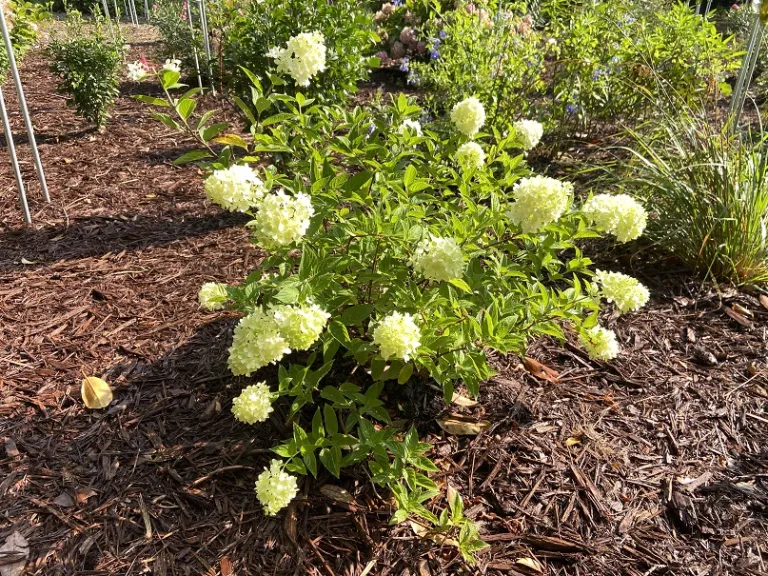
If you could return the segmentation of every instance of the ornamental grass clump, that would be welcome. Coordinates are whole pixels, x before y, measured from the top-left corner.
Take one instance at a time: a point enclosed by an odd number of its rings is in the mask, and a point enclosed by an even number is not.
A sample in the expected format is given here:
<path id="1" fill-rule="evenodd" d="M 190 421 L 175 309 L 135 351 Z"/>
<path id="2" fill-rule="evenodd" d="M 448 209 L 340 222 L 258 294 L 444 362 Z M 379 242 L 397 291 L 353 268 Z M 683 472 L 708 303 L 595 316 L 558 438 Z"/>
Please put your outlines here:
<path id="1" fill-rule="evenodd" d="M 297 476 L 318 476 L 323 468 L 337 478 L 346 467 L 362 466 L 373 483 L 391 490 L 397 506 L 392 522 L 415 518 L 454 543 L 469 562 L 483 546 L 477 527 L 463 515 L 461 497 L 447 492 L 447 508 L 432 474 L 440 470 L 429 458 L 430 444 L 420 441 L 415 428 L 406 431 L 392 425 L 404 400 L 399 385 L 440 387 L 448 403 L 461 383 L 473 397 L 494 373 L 486 352 L 524 355 L 531 341 L 542 336 L 579 338 L 592 359 L 609 360 L 621 352 L 617 336 L 597 324 L 601 298 L 612 298 L 620 308 L 634 309 L 642 298 L 625 302 L 595 280 L 590 260 L 581 253 L 580 240 L 600 235 L 598 227 L 574 199 L 573 184 L 531 174 L 522 153 L 533 141 L 521 142 L 517 131 L 481 133 L 485 115 L 478 99 L 459 104 L 446 134 L 424 129 L 417 139 L 413 125 L 421 110 L 403 94 L 382 107 L 349 109 L 318 105 L 302 95 L 271 94 L 254 82 L 252 107 L 245 110 L 256 119 L 250 140 L 224 134 L 225 149 L 215 152 L 205 139 L 206 126 L 192 130 L 207 148 L 195 156 L 212 175 L 247 161 L 266 166 L 257 176 L 268 192 L 244 211 L 253 218 L 246 226 L 261 257 L 259 266 L 240 284 L 227 287 L 225 306 L 243 315 L 234 330 L 228 363 L 233 376 L 252 376 L 270 363 L 278 365 L 262 386 L 247 387 L 232 406 L 241 422 L 263 427 L 265 418 L 286 417 L 291 436 L 273 449 L 279 457 L 257 478 L 257 496 L 267 514 L 277 513 L 295 497 Z M 255 108 L 273 98 L 288 110 L 259 122 Z M 209 286 L 200 301 L 217 307 L 225 294 Z M 172 101 L 175 110 L 188 110 L 190 95 Z M 179 80 L 176 72 L 161 72 L 164 86 Z M 622 221 L 622 204 L 613 207 Z"/>
<path id="2" fill-rule="evenodd" d="M 767 134 L 761 132 L 736 135 L 726 126 L 713 125 L 709 119 L 693 113 L 668 116 L 655 123 L 630 132 L 632 138 L 630 162 L 614 169 L 617 179 L 626 191 L 631 191 L 654 209 L 649 224 L 648 236 L 662 248 L 682 259 L 687 265 L 705 275 L 738 283 L 763 283 L 768 281 L 768 159 L 766 155 Z"/>

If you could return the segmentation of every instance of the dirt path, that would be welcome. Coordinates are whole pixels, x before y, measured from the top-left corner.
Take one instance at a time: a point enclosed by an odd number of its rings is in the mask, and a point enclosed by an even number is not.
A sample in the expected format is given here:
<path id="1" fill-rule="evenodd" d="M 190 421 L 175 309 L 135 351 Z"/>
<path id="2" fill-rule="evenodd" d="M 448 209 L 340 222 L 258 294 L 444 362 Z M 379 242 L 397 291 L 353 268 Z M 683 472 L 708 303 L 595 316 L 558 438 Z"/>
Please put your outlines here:
<path id="1" fill-rule="evenodd" d="M 340 483 L 358 500 L 355 508 L 339 506 L 319 492 L 328 477 L 304 483 L 301 496 L 286 516 L 264 518 L 253 493 L 253 481 L 270 456 L 266 449 L 283 436 L 279 408 L 270 424 L 251 429 L 229 417 L 231 399 L 244 382 L 227 376 L 225 361 L 234 316 L 200 312 L 195 300 L 203 281 L 239 281 L 258 261 L 236 216 L 224 214 L 204 201 L 199 177 L 193 168 L 175 169 L 169 163 L 187 143 L 149 117 L 144 106 L 121 96 L 105 134 L 90 131 L 58 97 L 42 56 L 30 55 L 24 65 L 24 80 L 54 203 L 42 204 L 36 185 L 30 185 L 35 226 L 23 227 L 10 166 L 0 161 L 0 464 L 0 543 L 17 530 L 30 544 L 29 574 L 287 574 L 358 575 L 369 565 L 369 574 L 455 574 L 459 573 L 604 575 L 687 574 L 768 574 L 768 403 L 766 331 L 768 315 L 752 298 L 736 293 L 725 299 L 688 288 L 680 277 L 662 270 L 642 279 L 652 287 L 655 299 L 648 310 L 615 322 L 626 352 L 615 364 L 595 365 L 574 347 L 542 342 L 532 348 L 531 355 L 562 372 L 561 383 L 540 382 L 517 368 L 515 359 L 498 359 L 505 372 L 486 386 L 474 414 L 493 421 L 491 431 L 478 438 L 445 437 L 433 420 L 443 407 L 430 390 L 406 388 L 393 394 L 408 394 L 421 435 L 434 441 L 439 483 L 453 483 L 466 497 L 467 514 L 479 521 L 492 548 L 476 569 L 463 572 L 454 549 L 440 550 L 415 539 L 409 525 L 387 528 L 389 506 L 374 495 L 361 469 L 351 470 Z M 115 404 L 103 413 L 85 410 L 78 395 L 82 372 L 106 377 L 115 387 Z M 738 325 L 724 310 L 736 300 L 757 313 L 749 330 Z M 26 180 L 35 180 L 28 149 L 21 146 Z M 522 557 L 540 562 L 541 573 L 518 562 Z M 136 85 L 125 84 L 123 94 L 137 93 Z M 707 366 L 707 352 L 715 356 L 716 366 Z M 151 48 L 134 43 L 134 51 Z"/>

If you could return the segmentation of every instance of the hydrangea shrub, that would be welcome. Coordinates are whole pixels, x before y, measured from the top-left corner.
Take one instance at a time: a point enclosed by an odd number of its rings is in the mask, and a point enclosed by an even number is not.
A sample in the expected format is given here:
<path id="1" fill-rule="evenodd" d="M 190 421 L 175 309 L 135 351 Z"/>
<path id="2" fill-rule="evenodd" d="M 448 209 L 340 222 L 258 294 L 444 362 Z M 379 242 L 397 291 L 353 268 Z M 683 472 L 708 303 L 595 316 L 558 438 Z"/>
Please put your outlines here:
<path id="1" fill-rule="evenodd" d="M 186 158 L 201 161 L 207 170 L 206 195 L 225 209 L 238 209 L 253 217 L 247 226 L 255 247 L 266 254 L 259 267 L 238 285 L 204 284 L 198 297 L 205 309 L 219 309 L 226 294 L 227 306 L 242 313 L 229 352 L 229 370 L 235 375 L 253 378 L 262 367 L 277 363 L 277 378 L 247 385 L 231 409 L 238 420 L 256 425 L 279 412 L 271 407 L 284 404 L 293 435 L 273 450 L 278 456 L 258 478 L 256 491 L 266 513 L 273 514 L 289 504 L 297 491 L 296 475 L 318 475 L 321 466 L 336 478 L 349 466 L 366 466 L 372 482 L 391 489 L 397 505 L 393 523 L 415 515 L 454 537 L 467 560 L 483 547 L 476 526 L 462 516 L 461 497 L 449 490 L 447 507 L 439 508 L 439 489 L 428 474 L 439 471 L 427 456 L 431 445 L 419 441 L 415 428 L 405 432 L 391 425 L 394 414 L 386 399 L 403 384 L 439 383 L 448 402 L 459 384 L 476 396 L 493 373 L 485 352 L 524 354 L 530 341 L 541 336 L 577 337 L 592 358 L 607 361 L 620 353 L 615 333 L 597 324 L 601 299 L 612 300 L 624 311 L 636 308 L 646 296 L 633 282 L 634 298 L 623 299 L 624 279 L 601 273 L 596 282 L 588 260 L 578 243 L 607 231 L 626 240 L 642 232 L 646 214 L 630 203 L 590 198 L 586 209 L 574 201 L 573 184 L 531 174 L 523 155 L 541 136 L 537 126 L 529 123 L 507 133 L 494 129 L 483 133 L 485 111 L 478 98 L 470 97 L 455 106 L 448 134 L 438 134 L 428 125 L 414 124 L 422 111 L 402 94 L 385 107 L 370 109 L 321 106 L 301 94 L 266 93 L 254 77 L 253 102 L 244 111 L 252 120 L 250 139 L 224 133 L 211 139 L 226 146 L 216 152 L 204 136 L 209 133 L 203 121 L 193 131 L 187 103 L 194 95 L 151 104 L 176 109 L 178 120 L 159 115 L 196 135 L 206 149 Z M 276 98 L 290 111 L 261 119 L 258 103 Z M 178 88 L 178 73 L 164 70 L 160 75 L 166 91 Z M 264 166 L 257 170 L 246 167 L 248 162 Z"/>

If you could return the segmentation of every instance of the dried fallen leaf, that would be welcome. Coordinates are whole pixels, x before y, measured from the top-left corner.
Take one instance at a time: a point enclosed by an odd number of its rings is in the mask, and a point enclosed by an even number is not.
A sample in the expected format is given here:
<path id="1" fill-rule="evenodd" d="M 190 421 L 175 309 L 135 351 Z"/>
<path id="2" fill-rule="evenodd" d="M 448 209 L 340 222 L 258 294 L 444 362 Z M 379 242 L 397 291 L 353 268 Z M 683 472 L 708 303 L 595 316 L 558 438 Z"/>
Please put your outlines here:
<path id="1" fill-rule="evenodd" d="M 223 556 L 220 561 L 220 566 L 221 576 L 232 576 L 234 573 L 234 571 L 232 563 L 227 556 Z"/>
<path id="2" fill-rule="evenodd" d="M 569 437 L 565 442 L 566 447 L 571 447 L 577 445 L 581 443 L 581 439 L 574 437 Z"/>
<path id="3" fill-rule="evenodd" d="M 520 558 L 515 561 L 515 564 L 529 571 L 537 573 L 543 573 L 544 569 L 540 562 L 533 558 L 526 557 Z"/>
<path id="4" fill-rule="evenodd" d="M 320 492 L 325 496 L 335 502 L 355 506 L 357 505 L 355 498 L 346 490 L 340 487 L 334 485 L 326 484 L 320 488 Z"/>
<path id="5" fill-rule="evenodd" d="M 477 435 L 483 432 L 489 428 L 491 424 L 489 421 L 481 420 L 480 421 L 464 419 L 458 416 L 452 416 L 444 419 L 436 420 L 439 426 L 448 433 L 456 435 Z"/>
<path id="6" fill-rule="evenodd" d="M 91 497 L 97 495 L 97 493 L 95 490 L 88 488 L 78 488 L 75 493 L 75 498 L 78 504 L 82 504 L 87 501 Z"/>
<path id="7" fill-rule="evenodd" d="M 759 301 L 762 306 L 767 310 L 768 310 L 768 296 L 763 294 L 762 293 L 759 297 Z"/>
<path id="8" fill-rule="evenodd" d="M 75 506 L 74 501 L 70 495 L 65 492 L 63 492 L 53 500 L 53 504 L 65 508 L 70 508 Z"/>
<path id="9" fill-rule="evenodd" d="M 752 328 L 752 323 L 744 316 L 740 313 L 729 307 L 725 307 L 725 311 L 728 316 L 737 322 L 737 323 L 746 328 Z"/>
<path id="10" fill-rule="evenodd" d="M 534 359 L 529 357 L 524 357 L 523 361 L 523 365 L 528 372 L 534 376 L 540 379 L 554 383 L 559 383 L 559 373 Z"/>
<path id="11" fill-rule="evenodd" d="M 23 257 L 21 259 L 21 263 L 24 265 L 33 265 L 37 263 L 36 261 L 29 260 Z"/>
<path id="12" fill-rule="evenodd" d="M 477 405 L 477 401 L 471 399 L 458 393 L 454 393 L 451 401 L 455 404 L 462 407 L 471 407 Z"/>
<path id="13" fill-rule="evenodd" d="M 113 394 L 109 385 L 103 379 L 91 376 L 83 379 L 81 387 L 81 394 L 83 401 L 88 408 L 93 409 L 101 409 L 106 407 L 113 401 Z"/>
<path id="14" fill-rule="evenodd" d="M 27 542 L 23 536 L 17 531 L 11 534 L 0 549 L 0 556 L 4 561 L 0 566 L 0 576 L 21 576 L 24 570 L 29 553 L 29 547 Z"/>
<path id="15" fill-rule="evenodd" d="M 733 310 L 740 314 L 741 314 L 747 317 L 753 317 L 753 313 L 748 309 L 738 303 L 733 303 L 732 306 Z"/>
<path id="16" fill-rule="evenodd" d="M 458 547 L 458 543 L 456 540 L 449 538 L 445 538 L 445 535 L 439 532 L 430 529 L 416 522 L 412 521 L 409 523 L 413 531 L 418 537 L 431 540 L 442 545 L 446 545 Z"/>
<path id="17" fill-rule="evenodd" d="M 14 458 L 20 455 L 20 453 L 14 440 L 8 437 L 5 442 L 5 449 L 6 453 L 9 458 Z"/>

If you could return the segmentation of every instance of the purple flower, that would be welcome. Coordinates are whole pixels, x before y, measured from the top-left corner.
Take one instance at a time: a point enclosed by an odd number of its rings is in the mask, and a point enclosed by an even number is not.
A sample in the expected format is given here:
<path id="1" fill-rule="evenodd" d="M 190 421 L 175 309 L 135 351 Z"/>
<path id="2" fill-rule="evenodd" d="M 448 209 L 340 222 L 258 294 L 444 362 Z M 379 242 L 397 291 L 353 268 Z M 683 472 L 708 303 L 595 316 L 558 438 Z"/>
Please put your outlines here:
<path id="1" fill-rule="evenodd" d="M 403 0 L 391 0 L 391 4 L 395 7 L 399 7 L 403 5 Z"/>
<path id="2" fill-rule="evenodd" d="M 421 82 L 421 78 L 411 70 L 407 79 L 407 84 L 412 85 L 418 86 Z"/>
<path id="3" fill-rule="evenodd" d="M 439 51 L 435 49 L 434 49 L 430 51 L 430 58 L 433 60 L 439 59 L 440 55 Z"/>
<path id="4" fill-rule="evenodd" d="M 367 130 L 367 136 L 369 139 L 371 135 L 372 135 L 376 128 L 374 123 L 372 122 L 371 122 Z"/>
<path id="5" fill-rule="evenodd" d="M 399 68 L 400 70 L 404 72 L 408 72 L 410 70 L 409 63 L 409 59 L 406 57 L 402 59 L 402 62 Z"/>
<path id="6" fill-rule="evenodd" d="M 446 38 L 448 34 L 447 33 L 447 32 L 443 30 L 439 32 L 438 36 L 441 40 L 442 39 Z"/>
<path id="7" fill-rule="evenodd" d="M 575 114 L 579 110 L 576 106 L 572 104 L 568 104 L 565 109 L 568 114 L 571 115 Z"/>

